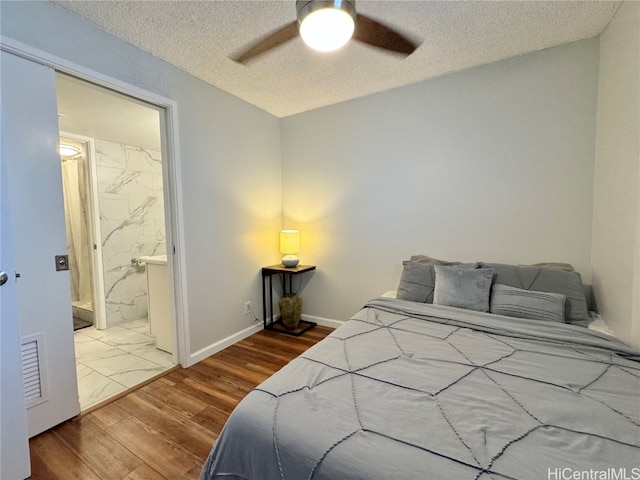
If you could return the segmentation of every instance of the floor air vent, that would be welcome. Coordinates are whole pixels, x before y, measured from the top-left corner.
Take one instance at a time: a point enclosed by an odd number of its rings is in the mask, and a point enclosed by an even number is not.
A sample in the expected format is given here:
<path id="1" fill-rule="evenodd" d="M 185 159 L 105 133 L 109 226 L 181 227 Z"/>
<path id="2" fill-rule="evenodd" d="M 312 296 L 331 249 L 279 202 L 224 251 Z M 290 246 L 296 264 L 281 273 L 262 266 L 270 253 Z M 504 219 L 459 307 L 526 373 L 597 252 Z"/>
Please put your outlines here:
<path id="1" fill-rule="evenodd" d="M 22 338 L 21 351 L 25 401 L 27 409 L 48 400 L 48 396 L 45 371 L 44 366 L 44 335 L 41 333 Z"/>

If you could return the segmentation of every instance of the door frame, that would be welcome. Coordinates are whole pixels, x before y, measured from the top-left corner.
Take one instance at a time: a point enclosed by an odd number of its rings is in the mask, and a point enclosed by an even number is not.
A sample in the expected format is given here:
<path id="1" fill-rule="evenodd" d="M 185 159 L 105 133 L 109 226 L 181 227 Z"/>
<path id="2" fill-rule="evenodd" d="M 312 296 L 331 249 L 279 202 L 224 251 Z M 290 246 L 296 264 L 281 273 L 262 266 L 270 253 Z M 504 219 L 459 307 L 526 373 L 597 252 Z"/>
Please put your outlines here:
<path id="1" fill-rule="evenodd" d="M 4 36 L 0 35 L 0 50 L 4 51 L 69 75 L 101 86 L 157 106 L 164 113 L 160 115 L 162 145 L 163 179 L 166 194 L 164 203 L 168 252 L 167 252 L 170 281 L 173 288 L 172 311 L 177 362 L 184 367 L 190 366 L 190 341 L 188 319 L 184 241 L 180 154 L 178 128 L 178 103 L 173 100 L 93 70 Z"/>
<path id="2" fill-rule="evenodd" d="M 102 255 L 101 229 L 100 225 L 99 216 L 97 177 L 96 156 L 95 141 L 93 138 L 63 131 L 59 131 L 60 138 L 66 138 L 86 145 L 86 155 L 87 193 L 88 209 L 92 212 L 88 222 L 88 227 L 90 239 L 93 248 L 90 249 L 91 254 L 92 276 L 92 285 L 94 320 L 94 327 L 100 330 L 107 329 L 104 278 Z"/>

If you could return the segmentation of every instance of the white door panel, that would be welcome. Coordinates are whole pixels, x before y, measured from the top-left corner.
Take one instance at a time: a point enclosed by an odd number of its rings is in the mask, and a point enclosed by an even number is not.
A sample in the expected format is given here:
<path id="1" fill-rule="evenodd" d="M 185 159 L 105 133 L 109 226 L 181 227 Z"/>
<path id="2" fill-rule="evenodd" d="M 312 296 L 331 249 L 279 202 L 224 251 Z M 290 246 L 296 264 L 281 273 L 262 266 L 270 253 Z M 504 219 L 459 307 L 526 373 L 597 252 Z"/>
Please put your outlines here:
<path id="1" fill-rule="evenodd" d="M 69 271 L 56 271 L 55 255 L 67 254 L 60 160 L 58 153 L 58 127 L 54 70 L 4 52 L 2 56 L 2 155 L 7 167 L 8 186 L 15 254 L 15 269 L 21 274 L 16 284 L 19 322 L 22 340 L 40 338 L 37 347 L 40 354 L 41 397 L 27 403 L 29 436 L 35 435 L 80 413 L 77 391 Z"/>
<path id="2" fill-rule="evenodd" d="M 3 152 L 0 155 L 0 269 L 7 274 L 6 283 L 0 287 L 0 454 L 0 479 L 23 479 L 30 476 L 29 448 L 28 442 L 26 411 L 21 370 L 20 334 L 17 316 L 17 301 L 13 250 L 9 219 L 9 207 L 6 172 Z"/>

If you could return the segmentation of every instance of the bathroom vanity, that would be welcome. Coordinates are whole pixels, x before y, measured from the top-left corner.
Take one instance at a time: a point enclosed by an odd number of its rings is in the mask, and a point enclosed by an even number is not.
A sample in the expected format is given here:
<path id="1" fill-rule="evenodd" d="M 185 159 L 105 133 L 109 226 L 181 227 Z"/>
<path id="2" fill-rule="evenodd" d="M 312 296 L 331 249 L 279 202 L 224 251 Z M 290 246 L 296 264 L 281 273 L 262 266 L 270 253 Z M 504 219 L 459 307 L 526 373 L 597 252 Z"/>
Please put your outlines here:
<path id="1" fill-rule="evenodd" d="M 146 269 L 148 288 L 148 315 L 151 334 L 156 338 L 156 348 L 169 353 L 173 353 L 174 343 L 173 334 L 174 330 L 171 320 L 170 286 L 166 255 L 161 255 L 157 256 L 143 256 L 139 259 L 146 264 Z"/>

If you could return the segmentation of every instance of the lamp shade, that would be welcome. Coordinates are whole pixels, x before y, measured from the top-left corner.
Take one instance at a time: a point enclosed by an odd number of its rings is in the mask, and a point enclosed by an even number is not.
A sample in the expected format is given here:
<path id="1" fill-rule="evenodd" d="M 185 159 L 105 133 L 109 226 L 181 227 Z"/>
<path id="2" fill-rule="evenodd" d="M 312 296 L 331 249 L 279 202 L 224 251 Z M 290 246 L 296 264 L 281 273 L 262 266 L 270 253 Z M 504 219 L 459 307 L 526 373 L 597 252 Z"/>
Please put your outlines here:
<path id="1" fill-rule="evenodd" d="M 295 254 L 300 252 L 300 232 L 297 230 L 281 230 L 280 235 L 280 252 L 286 255 Z"/>

